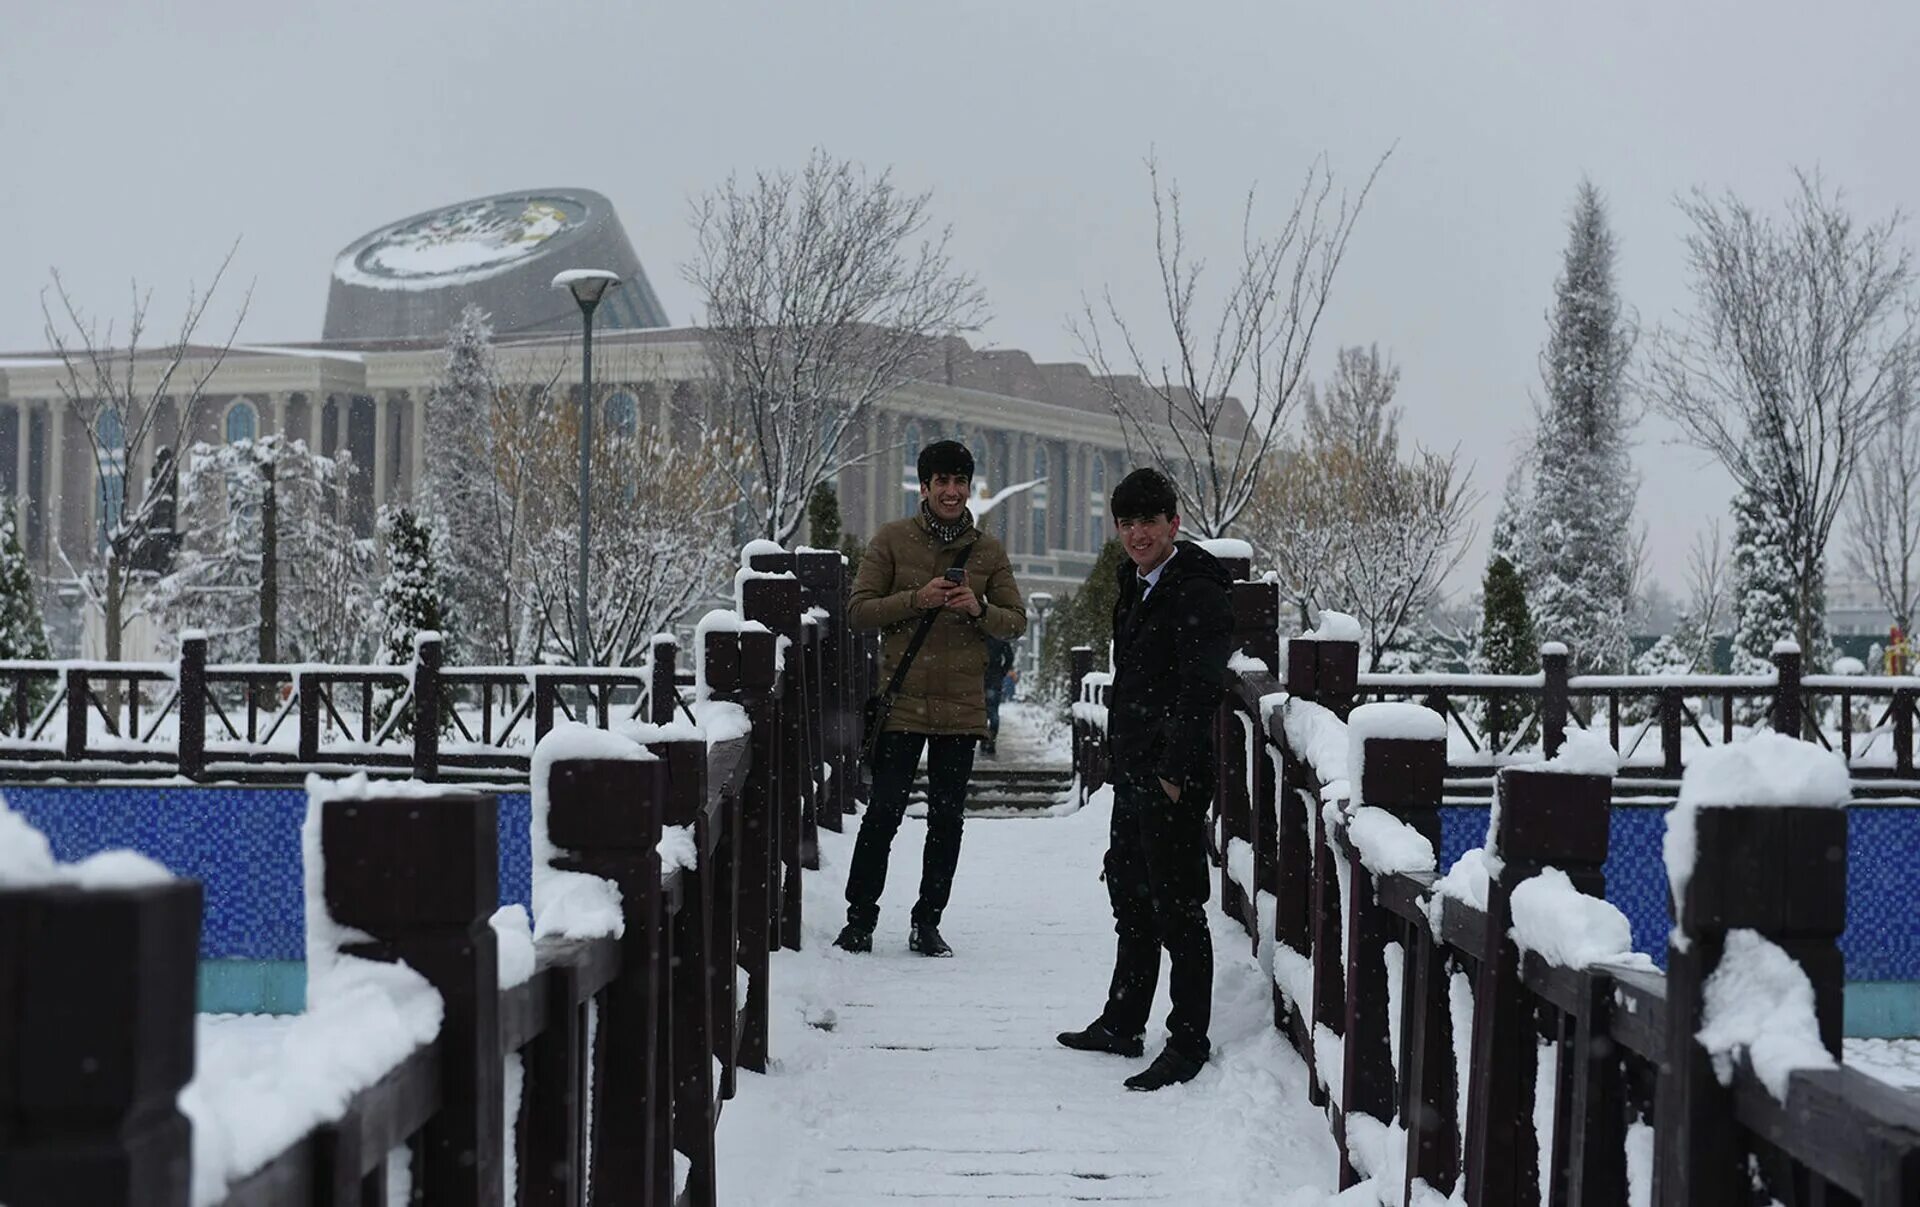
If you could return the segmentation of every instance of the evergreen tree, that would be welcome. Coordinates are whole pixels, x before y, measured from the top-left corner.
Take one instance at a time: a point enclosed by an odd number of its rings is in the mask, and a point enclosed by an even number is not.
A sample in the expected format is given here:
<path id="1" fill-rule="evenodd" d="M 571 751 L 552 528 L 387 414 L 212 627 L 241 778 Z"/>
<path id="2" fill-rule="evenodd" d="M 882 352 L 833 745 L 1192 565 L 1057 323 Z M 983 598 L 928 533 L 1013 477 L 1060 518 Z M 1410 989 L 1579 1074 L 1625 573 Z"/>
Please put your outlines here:
<path id="1" fill-rule="evenodd" d="M 1575 204 L 1562 273 L 1556 283 L 1549 337 L 1541 362 L 1546 391 L 1533 465 L 1534 489 L 1523 575 L 1536 624 L 1545 638 L 1568 644 L 1576 673 L 1618 673 L 1626 669 L 1630 651 L 1627 618 L 1635 567 L 1631 527 L 1638 482 L 1630 457 L 1625 375 L 1633 339 L 1614 286 L 1615 246 L 1601 198 L 1590 182 L 1582 182 Z"/>
<path id="2" fill-rule="evenodd" d="M 382 630 L 382 661 L 391 665 L 408 665 L 413 659 L 415 634 L 426 631 L 445 632 L 447 612 L 431 531 L 409 508 L 388 506 L 380 512 L 380 530 L 390 569 L 381 589 L 379 607 Z"/>
<path id="3" fill-rule="evenodd" d="M 858 573 L 863 547 L 857 538 L 844 532 L 837 492 L 832 483 L 820 482 L 814 489 L 809 499 L 808 512 L 809 546 L 818 549 L 836 549 L 846 556 L 848 580 Z"/>
<path id="4" fill-rule="evenodd" d="M 1774 643 L 1795 637 L 1797 591 L 1786 539 L 1786 526 L 1762 497 L 1744 491 L 1736 501 L 1734 541 L 1731 557 L 1733 574 L 1733 644 L 1731 670 L 1736 674 L 1762 674 L 1771 671 Z M 1826 646 L 1823 605 L 1815 614 L 1819 619 L 1812 649 L 1802 649 L 1811 664 L 1821 657 Z M 1824 606 L 1824 582 L 1815 587 Z"/>
<path id="5" fill-rule="evenodd" d="M 1501 503 L 1490 534 L 1489 561 L 1496 557 L 1504 557 L 1520 572 L 1524 581 L 1526 559 L 1532 544 L 1525 529 L 1529 503 L 1524 461 L 1518 461 L 1510 469 L 1506 480 Z"/>
<path id="6" fill-rule="evenodd" d="M 1530 674 L 1539 670 L 1538 645 L 1522 579 L 1512 562 L 1504 556 L 1494 555 L 1488 566 L 1483 585 L 1483 616 L 1473 668 L 1476 672 L 1495 674 Z M 1525 721 L 1531 710 L 1524 701 L 1497 697 L 1488 704 L 1483 724 L 1490 738 L 1510 738 Z"/>
<path id="7" fill-rule="evenodd" d="M 495 510 L 493 412 L 500 385 L 490 324 L 484 311 L 468 304 L 448 333 L 444 371 L 426 401 L 425 466 L 417 502 L 425 518 L 439 534 L 448 611 L 471 625 L 478 650 L 485 658 L 501 657 L 514 647 L 509 610 L 502 610 L 501 567 L 492 530 Z"/>
<path id="8" fill-rule="evenodd" d="M 1112 613 L 1118 598 L 1118 569 L 1127 558 L 1118 540 L 1108 539 L 1081 586 L 1056 606 L 1049 617 L 1041 657 L 1041 693 L 1062 699 L 1070 687 L 1071 651 L 1076 645 L 1093 648 L 1095 670 L 1106 670 L 1112 633 Z"/>
<path id="9" fill-rule="evenodd" d="M 10 506 L 0 511 L 0 659 L 44 661 L 51 657 L 43 616 L 27 559 L 19 541 L 15 510 Z M 15 713 L 14 685 L 10 682 L 0 687 L 0 730 L 4 729 Z M 28 679 L 28 712 L 38 713 L 51 689 L 40 680 Z"/>

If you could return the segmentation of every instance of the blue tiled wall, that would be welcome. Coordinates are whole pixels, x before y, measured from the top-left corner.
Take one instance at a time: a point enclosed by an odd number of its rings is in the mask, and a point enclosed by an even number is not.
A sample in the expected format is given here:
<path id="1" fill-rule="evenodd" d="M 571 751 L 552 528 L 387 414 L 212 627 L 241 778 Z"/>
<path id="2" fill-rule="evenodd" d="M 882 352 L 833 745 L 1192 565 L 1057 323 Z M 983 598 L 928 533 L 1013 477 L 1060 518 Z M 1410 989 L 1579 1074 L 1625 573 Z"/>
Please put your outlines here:
<path id="1" fill-rule="evenodd" d="M 1920 981 L 1920 807 L 1862 806 L 1849 811 L 1848 926 L 1841 939 L 1850 981 Z M 1665 808 L 1622 805 L 1612 810 L 1609 858 L 1606 867 L 1608 897 L 1630 920 L 1636 948 L 1664 965 L 1666 935 L 1672 924 L 1661 846 L 1665 823 Z M 1442 809 L 1442 865 L 1449 868 L 1463 851 L 1483 844 L 1488 811 L 1483 806 Z"/>
<path id="2" fill-rule="evenodd" d="M 5 800 L 47 836 L 57 857 L 69 862 L 108 848 L 130 847 L 159 861 L 176 874 L 201 880 L 206 888 L 200 953 L 203 960 L 300 960 L 304 958 L 301 827 L 306 808 L 305 790 L 294 788 L 115 786 L 11 786 L 4 788 Z M 529 799 L 525 792 L 499 795 L 501 904 L 530 902 Z"/>

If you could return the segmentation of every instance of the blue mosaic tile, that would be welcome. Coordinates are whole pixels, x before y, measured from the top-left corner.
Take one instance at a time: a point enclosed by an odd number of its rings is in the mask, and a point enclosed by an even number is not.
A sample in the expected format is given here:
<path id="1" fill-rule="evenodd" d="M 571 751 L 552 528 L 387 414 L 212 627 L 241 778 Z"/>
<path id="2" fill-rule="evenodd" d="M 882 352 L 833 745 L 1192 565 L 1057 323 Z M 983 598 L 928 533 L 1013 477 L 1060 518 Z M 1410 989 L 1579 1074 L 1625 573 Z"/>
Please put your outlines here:
<path id="1" fill-rule="evenodd" d="M 300 828 L 307 804 L 304 790 L 287 788 L 35 785 L 5 787 L 5 800 L 47 836 L 57 858 L 70 862 L 106 849 L 131 848 L 157 860 L 177 874 L 200 880 L 205 887 L 201 959 L 303 960 L 304 938 Z M 501 904 L 530 902 L 529 797 L 525 792 L 499 795 Z"/>
<path id="2" fill-rule="evenodd" d="M 1849 811 L 1848 925 L 1840 941 L 1850 981 L 1920 981 L 1920 808 L 1897 806 L 1861 806 Z M 1630 920 L 1636 948 L 1665 966 L 1665 936 L 1672 925 L 1661 845 L 1666 810 L 1658 806 L 1618 806 L 1612 811 L 1606 895 Z M 1449 867 L 1466 850 L 1482 844 L 1486 831 L 1486 807 L 1450 807 L 1442 810 L 1442 864 Z"/>

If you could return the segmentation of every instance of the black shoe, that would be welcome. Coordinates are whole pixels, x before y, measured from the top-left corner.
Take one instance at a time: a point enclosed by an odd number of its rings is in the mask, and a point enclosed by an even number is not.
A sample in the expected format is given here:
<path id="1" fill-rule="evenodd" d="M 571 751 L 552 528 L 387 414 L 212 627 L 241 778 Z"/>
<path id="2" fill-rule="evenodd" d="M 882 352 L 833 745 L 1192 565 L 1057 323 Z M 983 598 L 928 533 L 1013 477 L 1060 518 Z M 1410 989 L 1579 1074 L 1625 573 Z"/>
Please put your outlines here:
<path id="1" fill-rule="evenodd" d="M 952 948 L 944 941 L 935 925 L 916 923 L 911 926 L 908 946 L 911 951 L 928 957 L 943 958 L 951 958 L 954 954 Z"/>
<path id="2" fill-rule="evenodd" d="M 873 931 L 849 922 L 843 929 L 834 942 L 834 946 L 851 953 L 862 954 L 871 952 Z"/>
<path id="3" fill-rule="evenodd" d="M 1074 1050 L 1108 1053 L 1137 1059 L 1143 1052 L 1143 1039 L 1138 1035 L 1129 1037 L 1116 1034 L 1100 1021 L 1095 1021 L 1083 1030 L 1060 1033 L 1057 1037 L 1059 1043 Z"/>
<path id="4" fill-rule="evenodd" d="M 1152 1091 L 1192 1080 L 1203 1068 L 1205 1061 L 1193 1059 L 1168 1045 L 1145 1070 L 1125 1080 L 1124 1084 L 1129 1090 Z"/>
<path id="5" fill-rule="evenodd" d="M 996 746 L 993 741 L 989 741 L 982 744 L 981 748 L 981 753 L 986 757 L 996 757 Z"/>

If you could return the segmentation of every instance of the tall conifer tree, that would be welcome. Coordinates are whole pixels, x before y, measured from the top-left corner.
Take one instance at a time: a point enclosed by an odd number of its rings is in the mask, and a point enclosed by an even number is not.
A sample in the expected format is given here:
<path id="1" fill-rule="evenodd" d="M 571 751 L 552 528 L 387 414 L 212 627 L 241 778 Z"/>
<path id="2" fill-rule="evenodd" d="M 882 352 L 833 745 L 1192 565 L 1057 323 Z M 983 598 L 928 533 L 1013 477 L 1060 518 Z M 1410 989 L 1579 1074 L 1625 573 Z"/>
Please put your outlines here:
<path id="1" fill-rule="evenodd" d="M 1614 284 L 1615 245 L 1600 195 L 1590 182 L 1582 182 L 1575 202 L 1561 276 L 1557 279 L 1548 342 L 1541 359 L 1546 396 L 1540 415 L 1534 466 L 1533 509 L 1527 523 L 1529 542 L 1523 568 L 1528 598 L 1540 636 L 1569 645 L 1575 670 L 1592 673 L 1624 672 L 1630 653 L 1627 618 L 1635 574 L 1635 546 L 1631 530 L 1638 479 L 1631 462 L 1625 375 L 1634 340 Z"/>

